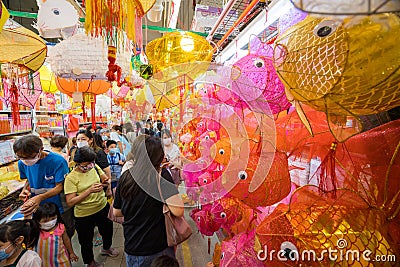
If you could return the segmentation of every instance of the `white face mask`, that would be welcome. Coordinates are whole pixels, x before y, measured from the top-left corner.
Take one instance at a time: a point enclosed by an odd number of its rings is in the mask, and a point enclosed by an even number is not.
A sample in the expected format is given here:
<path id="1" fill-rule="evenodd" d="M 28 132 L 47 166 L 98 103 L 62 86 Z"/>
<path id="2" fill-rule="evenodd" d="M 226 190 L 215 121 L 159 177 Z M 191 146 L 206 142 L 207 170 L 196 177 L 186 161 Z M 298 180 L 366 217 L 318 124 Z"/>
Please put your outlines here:
<path id="1" fill-rule="evenodd" d="M 54 228 L 56 226 L 57 222 L 57 218 L 56 218 L 52 220 L 44 223 L 40 223 L 40 228 L 43 230 L 50 230 Z"/>
<path id="2" fill-rule="evenodd" d="M 165 145 L 169 146 L 170 145 L 172 141 L 171 138 L 167 138 L 163 139 L 164 146 Z"/>
<path id="3" fill-rule="evenodd" d="M 77 147 L 79 148 L 87 146 L 89 146 L 88 141 L 80 141 L 82 142 L 77 142 Z"/>
<path id="4" fill-rule="evenodd" d="M 37 163 L 40 159 L 41 152 L 40 154 L 40 151 L 34 159 L 21 159 L 22 162 L 27 166 L 31 166 Z"/>

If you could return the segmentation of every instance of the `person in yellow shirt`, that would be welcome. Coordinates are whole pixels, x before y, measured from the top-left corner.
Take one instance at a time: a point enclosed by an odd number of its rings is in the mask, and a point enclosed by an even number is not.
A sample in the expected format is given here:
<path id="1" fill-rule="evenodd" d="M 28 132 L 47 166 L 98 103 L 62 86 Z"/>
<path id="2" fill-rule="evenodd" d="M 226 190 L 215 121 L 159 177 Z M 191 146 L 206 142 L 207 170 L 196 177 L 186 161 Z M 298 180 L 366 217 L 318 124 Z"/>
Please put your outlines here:
<path id="1" fill-rule="evenodd" d="M 74 206 L 75 224 L 81 249 L 82 258 L 85 264 L 89 267 L 99 267 L 103 266 L 94 260 L 92 239 L 93 240 L 95 226 L 97 226 L 102 237 L 103 241 L 103 247 L 100 253 L 114 258 L 120 254 L 117 249 L 111 247 L 112 243 L 113 227 L 113 222 L 107 218 L 110 207 L 108 203 L 103 189 L 109 185 L 109 178 L 95 163 L 96 153 L 87 146 L 78 148 L 74 156 L 75 168 L 66 177 L 64 185 L 64 189 L 67 203 L 70 207 Z"/>

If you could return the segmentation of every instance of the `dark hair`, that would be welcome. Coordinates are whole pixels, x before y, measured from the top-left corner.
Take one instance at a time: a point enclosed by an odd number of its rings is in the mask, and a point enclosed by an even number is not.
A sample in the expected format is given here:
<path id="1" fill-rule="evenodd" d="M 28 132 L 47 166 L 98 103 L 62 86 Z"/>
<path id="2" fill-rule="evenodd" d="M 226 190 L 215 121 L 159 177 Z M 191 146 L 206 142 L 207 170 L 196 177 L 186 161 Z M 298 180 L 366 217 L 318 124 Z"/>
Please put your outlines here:
<path id="1" fill-rule="evenodd" d="M 172 138 L 171 132 L 167 129 L 163 129 L 161 132 L 161 136 L 160 136 L 162 139 L 164 134 L 168 136 L 170 138 Z"/>
<path id="2" fill-rule="evenodd" d="M 157 175 L 156 175 L 160 169 L 160 165 L 164 157 L 164 153 L 161 142 L 161 139 L 153 136 L 141 135 L 136 138 L 132 144 L 133 163 L 134 167 L 129 171 L 124 172 L 120 180 L 120 188 L 121 196 L 126 199 L 136 195 L 140 188 L 140 186 L 144 186 L 146 188 L 151 188 L 155 184 L 154 180 Z"/>
<path id="3" fill-rule="evenodd" d="M 71 141 L 73 145 L 76 145 L 77 144 L 76 137 L 73 137 Z"/>
<path id="4" fill-rule="evenodd" d="M 91 162 L 95 161 L 96 157 L 96 153 L 90 147 L 86 146 L 77 149 L 74 156 L 74 162 L 79 163 L 87 162 Z"/>
<path id="5" fill-rule="evenodd" d="M 133 126 L 131 122 L 128 122 L 123 124 L 122 129 L 125 129 L 126 133 L 133 132 Z"/>
<path id="6" fill-rule="evenodd" d="M 20 236 L 24 236 L 23 244 L 25 244 L 26 248 L 33 248 L 37 243 L 39 237 L 40 231 L 38 223 L 34 220 L 28 219 L 23 220 L 17 220 L 11 221 L 5 224 L 0 224 L 0 241 L 4 243 L 10 241 L 15 246 L 16 239 Z"/>
<path id="7" fill-rule="evenodd" d="M 119 125 L 116 125 L 112 126 L 112 129 L 116 131 L 118 131 L 122 133 L 122 127 Z"/>
<path id="8" fill-rule="evenodd" d="M 93 139 L 97 147 L 98 147 L 104 150 L 105 149 L 104 142 L 101 136 L 102 135 L 100 135 L 96 133 L 94 133 L 93 136 L 94 138 Z"/>
<path id="9" fill-rule="evenodd" d="M 50 145 L 53 147 L 62 148 L 64 148 L 68 142 L 68 138 L 64 136 L 60 135 L 56 135 L 52 137 L 50 141 Z"/>
<path id="10" fill-rule="evenodd" d="M 106 141 L 106 145 L 107 149 L 110 145 L 114 144 L 117 145 L 117 142 L 113 140 L 108 140 Z"/>
<path id="11" fill-rule="evenodd" d="M 77 138 L 79 134 L 83 134 L 90 139 L 92 139 L 92 144 L 91 142 L 90 146 L 95 152 L 99 152 L 97 151 L 101 150 L 101 146 L 100 148 L 96 143 L 96 140 L 94 140 L 94 135 L 91 131 L 87 130 L 79 130 L 76 135 Z"/>
<path id="12" fill-rule="evenodd" d="M 163 127 L 163 123 L 162 122 L 158 122 L 157 124 L 157 128 L 160 132 Z"/>
<path id="13" fill-rule="evenodd" d="M 14 142 L 13 147 L 14 153 L 18 154 L 21 156 L 26 156 L 28 157 L 39 152 L 43 147 L 43 143 L 41 139 L 37 136 L 32 134 L 31 135 L 27 135 L 19 138 Z"/>
<path id="14" fill-rule="evenodd" d="M 179 263 L 176 259 L 171 257 L 167 255 L 162 255 L 153 260 L 150 267 L 179 267 Z"/>
<path id="15" fill-rule="evenodd" d="M 136 123 L 137 132 L 141 131 L 139 130 L 142 129 L 142 126 L 140 122 L 136 122 L 135 125 Z"/>
<path id="16" fill-rule="evenodd" d="M 63 221 L 58 207 L 55 203 L 51 202 L 47 202 L 39 206 L 39 207 L 35 213 L 34 212 L 33 219 L 38 223 L 40 223 L 40 220 L 46 218 L 57 216 L 57 223 L 63 223 Z"/>

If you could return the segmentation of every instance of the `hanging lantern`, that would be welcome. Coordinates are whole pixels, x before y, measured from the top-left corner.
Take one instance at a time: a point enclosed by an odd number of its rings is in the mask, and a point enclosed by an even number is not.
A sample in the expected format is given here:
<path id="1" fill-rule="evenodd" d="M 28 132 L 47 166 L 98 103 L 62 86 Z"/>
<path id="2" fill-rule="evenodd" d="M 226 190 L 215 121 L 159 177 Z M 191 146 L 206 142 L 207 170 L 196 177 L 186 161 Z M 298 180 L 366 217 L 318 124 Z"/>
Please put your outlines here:
<path id="1" fill-rule="evenodd" d="M 53 93 L 57 92 L 58 89 L 56 84 L 55 77 L 54 73 L 52 73 L 48 65 L 47 67 L 45 63 L 39 70 L 40 76 L 40 81 L 42 88 L 43 91 L 47 93 Z"/>
<path id="2" fill-rule="evenodd" d="M 1 1 L 0 8 L 0 32 L 1 32 L 4 25 L 9 17 L 9 13 L 8 11 L 2 2 Z"/>
<path id="3" fill-rule="evenodd" d="M 166 33 L 163 37 L 156 39 L 148 43 L 146 47 L 146 54 L 150 63 L 154 68 L 154 73 L 158 73 L 157 80 L 166 80 L 191 72 L 193 77 L 195 73 L 200 74 L 207 70 L 207 65 L 203 62 L 210 62 L 212 58 L 212 48 L 208 41 L 199 35 L 189 32 L 177 32 Z"/>
<path id="4" fill-rule="evenodd" d="M 45 42 L 37 35 L 31 31 L 23 27 L 14 21 L 9 19 L 0 33 L 0 64 L 9 63 L 20 66 L 22 68 L 19 72 L 19 75 L 28 75 L 29 72 L 35 72 L 41 67 L 45 59 L 47 52 L 47 48 Z"/>
<path id="5" fill-rule="evenodd" d="M 99 38 L 92 38 L 83 34 L 79 34 L 73 36 L 70 38 L 61 42 L 52 48 L 49 52 L 49 61 L 51 68 L 55 75 L 62 78 L 83 79 L 107 79 L 106 73 L 109 71 L 108 64 L 108 52 L 105 43 Z M 130 67 L 131 50 L 128 45 L 122 49 L 118 49 L 118 52 L 113 56 L 116 57 L 115 64 L 120 67 L 119 72 L 121 79 L 129 76 L 131 72 Z"/>
<path id="6" fill-rule="evenodd" d="M 285 85 L 287 97 L 294 105 L 301 116 L 303 122 L 312 133 L 312 129 L 302 109 L 302 105 L 306 104 L 319 111 L 323 111 L 327 114 L 329 126 L 338 141 L 344 141 L 350 137 L 362 131 L 362 127 L 355 127 L 362 123 L 357 116 L 374 114 L 389 110 L 400 105 L 400 92 L 399 88 L 400 78 L 400 44 L 397 37 L 400 33 L 400 18 L 394 14 L 388 13 L 362 17 L 352 17 L 341 22 L 323 18 L 308 17 L 291 28 L 278 38 L 275 52 L 275 66 L 279 77 Z M 340 132 L 348 131 L 348 134 L 340 136 Z"/>
<path id="7" fill-rule="evenodd" d="M 35 26 L 38 30 L 40 35 L 44 38 L 57 38 L 61 37 L 65 39 L 71 36 L 77 32 L 79 21 L 79 16 L 76 8 L 72 5 L 73 1 L 70 2 L 65 0 L 37 0 L 38 8 L 37 25 Z"/>
<path id="8" fill-rule="evenodd" d="M 66 79 L 58 77 L 56 77 L 56 81 L 57 87 L 60 91 L 61 92 L 68 95 L 72 97 L 72 94 L 75 92 L 89 93 L 96 94 L 101 94 L 105 93 L 109 90 L 110 86 L 110 83 L 106 81 L 102 80 L 80 80 Z"/>
<path id="9" fill-rule="evenodd" d="M 356 1 L 339 0 L 335 1 L 325 0 L 292 0 L 292 2 L 296 8 L 312 14 L 315 16 L 315 14 L 324 15 L 322 16 L 331 15 L 368 15 L 380 13 L 393 12 L 400 12 L 400 1 L 374 0 L 366 0 L 355 2 Z"/>

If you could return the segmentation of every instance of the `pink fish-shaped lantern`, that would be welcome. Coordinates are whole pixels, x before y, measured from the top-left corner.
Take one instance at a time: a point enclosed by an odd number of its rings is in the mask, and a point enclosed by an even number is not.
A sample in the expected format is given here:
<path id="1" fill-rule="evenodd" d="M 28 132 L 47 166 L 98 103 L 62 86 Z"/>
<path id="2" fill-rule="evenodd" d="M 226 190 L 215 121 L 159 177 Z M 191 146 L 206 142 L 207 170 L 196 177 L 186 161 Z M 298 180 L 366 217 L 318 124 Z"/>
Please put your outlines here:
<path id="1" fill-rule="evenodd" d="M 266 114 L 276 114 L 289 108 L 291 104 L 289 102 L 286 97 L 284 84 L 280 80 L 274 68 L 273 53 L 273 49 L 269 44 L 263 43 L 256 36 L 252 36 L 250 40 L 250 45 L 249 54 L 238 61 L 233 65 L 232 78 L 232 91 L 242 97 L 245 102 L 249 104 L 250 108 L 256 111 L 262 112 Z"/>

